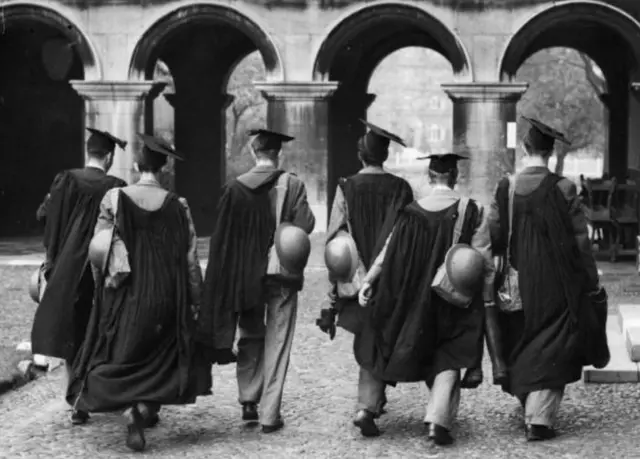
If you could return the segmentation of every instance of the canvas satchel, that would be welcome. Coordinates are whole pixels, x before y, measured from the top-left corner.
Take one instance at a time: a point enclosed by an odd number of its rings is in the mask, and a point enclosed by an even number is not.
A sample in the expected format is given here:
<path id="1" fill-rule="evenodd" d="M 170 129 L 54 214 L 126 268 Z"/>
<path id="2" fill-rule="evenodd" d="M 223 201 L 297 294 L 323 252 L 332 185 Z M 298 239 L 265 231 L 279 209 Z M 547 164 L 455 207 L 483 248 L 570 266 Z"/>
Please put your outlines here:
<path id="1" fill-rule="evenodd" d="M 473 298 L 463 294 L 456 289 L 451 282 L 448 275 L 445 261 L 439 267 L 433 280 L 431 286 L 432 290 L 448 303 L 460 308 L 467 308 L 471 303 Z M 453 238 L 451 246 L 458 244 L 462 233 L 462 229 L 466 212 L 470 201 L 468 197 L 461 197 L 458 204 L 458 216 L 455 223 L 453 232 L 454 232 Z M 445 260 L 449 254 L 449 250 L 445 256 Z"/>
<path id="2" fill-rule="evenodd" d="M 501 276 L 502 281 L 498 286 L 496 298 L 496 302 L 501 311 L 506 312 L 514 312 L 523 310 L 519 287 L 518 272 L 512 267 L 510 256 L 511 243 L 513 232 L 513 211 L 515 192 L 515 176 L 510 176 L 509 181 L 508 206 L 508 236 L 506 253 L 503 257 Z"/>

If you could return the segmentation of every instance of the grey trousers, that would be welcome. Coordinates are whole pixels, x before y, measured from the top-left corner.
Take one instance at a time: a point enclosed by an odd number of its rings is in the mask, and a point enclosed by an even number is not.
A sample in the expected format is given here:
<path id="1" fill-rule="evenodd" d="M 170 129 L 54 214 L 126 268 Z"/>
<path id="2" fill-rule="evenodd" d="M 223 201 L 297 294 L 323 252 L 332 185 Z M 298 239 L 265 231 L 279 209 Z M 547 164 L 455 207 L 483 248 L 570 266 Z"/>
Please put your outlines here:
<path id="1" fill-rule="evenodd" d="M 240 403 L 259 403 L 261 410 L 260 416 L 262 425 L 274 425 L 282 419 L 280 411 L 284 386 L 290 360 L 290 355 L 295 328 L 298 296 L 297 291 L 282 287 L 270 287 L 267 291 L 267 299 L 264 307 L 239 315 L 239 336 L 237 362 L 236 368 Z"/>
<path id="2" fill-rule="evenodd" d="M 529 393 L 525 397 L 521 397 L 520 401 L 524 408 L 524 415 L 526 424 L 540 425 L 550 427 L 554 425 L 564 392 L 564 388 L 560 389 L 546 389 Z"/>
<path id="3" fill-rule="evenodd" d="M 379 415 L 384 401 L 385 390 L 386 386 L 383 382 L 379 380 L 367 370 L 361 367 L 360 366 L 358 385 L 358 397 L 357 410 L 366 410 L 375 415 Z"/>
<path id="4" fill-rule="evenodd" d="M 446 370 L 437 374 L 431 387 L 424 420 L 425 423 L 430 423 L 437 424 L 449 430 L 450 430 L 458 412 L 460 400 L 460 370 Z"/>

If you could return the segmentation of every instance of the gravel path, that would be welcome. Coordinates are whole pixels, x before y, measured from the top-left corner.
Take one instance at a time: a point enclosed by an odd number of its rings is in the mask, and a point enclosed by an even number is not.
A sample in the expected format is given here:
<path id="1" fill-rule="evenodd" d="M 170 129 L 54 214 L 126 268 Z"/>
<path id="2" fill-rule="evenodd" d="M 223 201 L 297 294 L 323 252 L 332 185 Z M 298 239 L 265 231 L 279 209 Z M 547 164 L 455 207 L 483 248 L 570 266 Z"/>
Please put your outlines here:
<path id="1" fill-rule="evenodd" d="M 435 449 L 425 439 L 422 421 L 428 391 L 420 384 L 407 384 L 389 389 L 389 412 L 378 422 L 384 434 L 377 439 L 363 439 L 351 423 L 355 402 L 357 369 L 351 351 L 352 336 L 341 330 L 333 343 L 315 327 L 315 320 L 322 305 L 326 285 L 324 273 L 310 273 L 301 299 L 298 323 L 283 409 L 286 427 L 278 433 L 263 436 L 257 428 L 245 426 L 241 420 L 233 367 L 214 368 L 214 395 L 201 399 L 194 406 L 162 408 L 160 425 L 147 432 L 147 456 L 161 458 L 302 458 L 368 457 L 423 458 L 432 457 L 469 458 L 640 458 L 640 385 L 591 385 L 575 384 L 568 389 L 558 423 L 559 438 L 545 443 L 531 444 L 524 442 L 519 404 L 486 382 L 476 391 L 464 391 L 458 423 L 453 432 L 457 442 L 451 447 Z M 104 458 L 130 455 L 124 444 L 125 428 L 118 415 L 94 415 L 88 425 L 73 428 L 68 421 L 69 412 L 61 397 L 64 381 L 63 372 L 57 371 L 47 377 L 0 398 L 0 458 Z M 485 361 L 485 374 L 490 375 L 490 366 Z"/>

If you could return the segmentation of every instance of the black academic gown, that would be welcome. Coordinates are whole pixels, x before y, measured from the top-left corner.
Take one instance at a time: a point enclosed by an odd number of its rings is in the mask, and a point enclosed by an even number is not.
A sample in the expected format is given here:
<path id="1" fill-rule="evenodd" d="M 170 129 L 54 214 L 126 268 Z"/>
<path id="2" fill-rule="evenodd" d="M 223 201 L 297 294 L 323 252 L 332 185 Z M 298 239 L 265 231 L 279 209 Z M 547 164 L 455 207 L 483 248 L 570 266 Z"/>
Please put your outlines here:
<path id="1" fill-rule="evenodd" d="M 94 283 L 88 260 L 88 249 L 97 220 L 101 199 L 110 188 L 126 186 L 126 182 L 118 178 L 107 175 L 102 169 L 88 167 L 61 172 L 54 181 L 46 210 L 46 222 L 44 240 L 47 261 L 45 271 L 47 286 L 34 317 L 31 340 L 33 353 L 62 358 L 72 362 L 83 340 L 92 303 L 94 290 Z"/>
<path id="2" fill-rule="evenodd" d="M 273 241 L 276 226 L 274 205 L 270 195 L 277 180 L 284 171 L 276 169 L 254 170 L 226 184 L 218 205 L 216 226 L 210 240 L 209 262 L 207 266 L 205 277 L 198 340 L 210 349 L 211 361 L 223 364 L 234 360 L 230 357 L 235 337 L 238 314 L 262 306 L 264 302 L 264 286 L 263 279 L 267 270 L 268 254 Z"/>
<path id="3" fill-rule="evenodd" d="M 347 205 L 352 234 L 365 268 L 369 269 L 376 256 L 375 249 L 385 242 L 389 232 L 389 228 L 383 234 L 383 224 L 389 219 L 395 222 L 398 212 L 413 201 L 413 193 L 409 184 L 403 179 L 391 174 L 356 174 L 346 179 L 340 183 Z"/>
<path id="4" fill-rule="evenodd" d="M 406 180 L 388 173 L 379 174 L 367 173 L 359 173 L 339 181 L 348 211 L 348 216 L 353 238 L 366 271 L 368 271 L 387 238 L 392 227 L 389 223 L 395 222 L 399 211 L 413 201 L 413 191 Z M 357 298 L 346 299 L 338 297 L 335 306 L 339 312 L 337 325 L 356 333 L 361 327 L 363 310 L 358 303 Z"/>
<path id="5" fill-rule="evenodd" d="M 469 368 L 474 367 L 482 350 L 484 307 L 481 295 L 477 296 L 467 309 L 457 308 L 445 302 L 431 290 L 431 283 L 452 242 L 453 230 L 457 216 L 457 203 L 438 212 L 424 210 L 418 203 L 412 203 L 400 212 L 388 245 L 382 269 L 366 311 L 366 319 L 362 330 L 356 337 L 354 348 L 357 363 L 379 379 L 388 383 L 426 381 L 430 384 L 437 373 L 445 370 Z M 470 244 L 479 214 L 477 204 L 470 202 L 465 217 L 460 243 Z"/>
<path id="6" fill-rule="evenodd" d="M 580 331 L 581 308 L 592 307 L 586 295 L 593 287 L 579 251 L 569 213 L 569 206 L 557 183 L 562 179 L 554 174 L 548 174 L 531 194 L 524 196 L 516 195 L 514 201 L 513 234 L 511 249 L 512 266 L 517 269 L 523 310 L 519 312 L 499 314 L 504 353 L 509 370 L 509 383 L 502 388 L 506 391 L 517 396 L 543 389 L 561 389 L 564 385 L 580 380 L 584 357 Z M 500 208 L 500 215 L 507 216 L 508 196 L 508 180 L 503 180 L 499 185 L 496 198 Z M 506 244 L 508 218 L 502 218 L 504 239 L 496 242 L 498 246 Z"/>
<path id="7" fill-rule="evenodd" d="M 210 366 L 200 359 L 194 338 L 196 325 L 191 308 L 187 253 L 189 245 L 188 217 L 176 194 L 169 193 L 161 207 L 154 211 L 148 211 L 138 206 L 122 191 L 118 197 L 117 230 L 128 251 L 131 273 L 118 288 L 105 288 L 101 283 L 97 288 L 95 306 L 92 311 L 84 344 L 73 366 L 73 376 L 67 392 L 67 401 L 78 409 L 93 412 L 106 412 L 124 408 L 135 402 L 141 402 L 164 405 L 194 403 L 197 396 L 210 394 L 211 382 Z"/>

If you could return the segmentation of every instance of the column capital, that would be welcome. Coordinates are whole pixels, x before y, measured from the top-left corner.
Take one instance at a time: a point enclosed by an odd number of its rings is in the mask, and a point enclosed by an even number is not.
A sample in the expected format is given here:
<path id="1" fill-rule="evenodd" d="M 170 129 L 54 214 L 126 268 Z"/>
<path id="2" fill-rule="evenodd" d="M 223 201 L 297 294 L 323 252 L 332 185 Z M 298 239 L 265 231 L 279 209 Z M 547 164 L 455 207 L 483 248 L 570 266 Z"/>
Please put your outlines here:
<path id="1" fill-rule="evenodd" d="M 343 104 L 354 109 L 359 110 L 363 108 L 368 109 L 378 96 L 373 93 L 363 93 L 351 92 L 340 89 L 332 94 L 332 103 L 334 102 L 342 106 Z"/>
<path id="2" fill-rule="evenodd" d="M 254 87 L 260 91 L 265 99 L 269 101 L 280 100 L 295 101 L 326 100 L 335 92 L 339 85 L 339 82 L 255 82 Z"/>
<path id="3" fill-rule="evenodd" d="M 80 96 L 89 101 L 106 100 L 113 101 L 117 100 L 138 101 L 142 100 L 148 97 L 155 98 L 167 84 L 166 82 L 148 81 L 97 81 L 71 80 L 70 83 L 73 88 Z"/>
<path id="4" fill-rule="evenodd" d="M 210 101 L 206 96 L 190 94 L 186 95 L 182 94 L 178 92 L 173 93 L 167 93 L 162 96 L 169 102 L 172 107 L 176 108 L 176 106 L 180 104 L 180 100 L 188 99 L 201 100 L 205 103 L 209 103 Z M 219 94 L 217 99 L 215 99 L 217 105 L 219 101 L 221 109 L 225 110 L 233 103 L 236 97 L 230 94 L 223 93 Z"/>
<path id="5" fill-rule="evenodd" d="M 462 83 L 442 84 L 441 87 L 453 101 L 477 102 L 494 101 L 517 102 L 529 87 L 528 83 L 491 83 Z"/>

